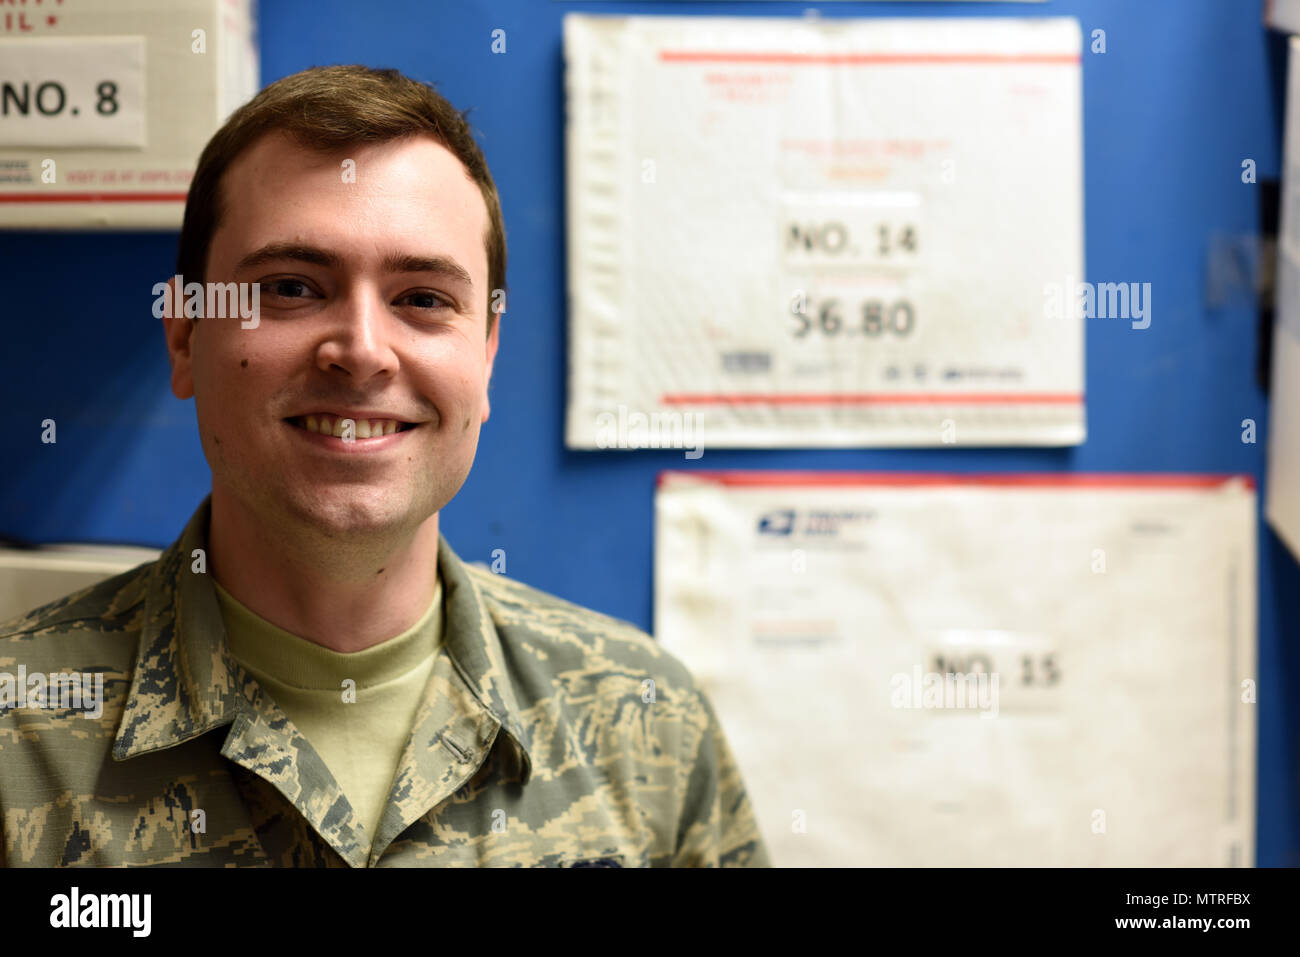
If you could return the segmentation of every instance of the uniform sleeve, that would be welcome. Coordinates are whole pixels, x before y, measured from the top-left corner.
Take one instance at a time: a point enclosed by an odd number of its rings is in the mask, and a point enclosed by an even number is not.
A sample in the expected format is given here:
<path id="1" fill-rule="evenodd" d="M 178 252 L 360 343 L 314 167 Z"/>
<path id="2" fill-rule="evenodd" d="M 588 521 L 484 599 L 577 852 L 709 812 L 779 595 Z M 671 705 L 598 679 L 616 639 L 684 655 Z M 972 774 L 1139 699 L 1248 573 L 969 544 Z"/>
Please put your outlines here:
<path id="1" fill-rule="evenodd" d="M 764 843 L 740 772 L 712 705 L 703 693 L 698 691 L 698 733 L 687 737 L 693 742 L 681 758 L 689 772 L 672 867 L 772 867 L 768 851 Z"/>

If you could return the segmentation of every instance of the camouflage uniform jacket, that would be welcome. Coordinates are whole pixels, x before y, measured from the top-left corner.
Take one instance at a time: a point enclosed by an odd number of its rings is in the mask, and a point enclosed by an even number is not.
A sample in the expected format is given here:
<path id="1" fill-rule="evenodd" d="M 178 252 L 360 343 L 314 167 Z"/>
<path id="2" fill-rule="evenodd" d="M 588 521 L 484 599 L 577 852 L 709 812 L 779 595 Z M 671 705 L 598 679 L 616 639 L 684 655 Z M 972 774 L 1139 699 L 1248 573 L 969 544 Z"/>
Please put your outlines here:
<path id="1" fill-rule="evenodd" d="M 0 856 L 7 865 L 353 866 L 770 866 L 746 790 L 712 706 L 681 662 L 637 628 L 461 561 L 440 535 L 438 559 L 444 587 L 445 636 L 372 843 L 323 760 L 266 692 L 230 657 L 213 584 L 202 568 L 211 499 L 207 499 L 160 558 L 0 625 L 0 673 L 103 673 L 102 713 L 31 706 L 0 709 Z"/>

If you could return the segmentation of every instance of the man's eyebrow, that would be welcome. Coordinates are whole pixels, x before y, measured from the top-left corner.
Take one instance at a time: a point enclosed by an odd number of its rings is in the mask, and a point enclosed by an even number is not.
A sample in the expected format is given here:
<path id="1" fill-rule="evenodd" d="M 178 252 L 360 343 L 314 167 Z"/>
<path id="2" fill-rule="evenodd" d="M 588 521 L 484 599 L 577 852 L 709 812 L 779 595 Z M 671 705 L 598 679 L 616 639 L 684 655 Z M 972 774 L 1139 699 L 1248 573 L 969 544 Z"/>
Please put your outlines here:
<path id="1" fill-rule="evenodd" d="M 328 268 L 340 268 L 344 263 L 343 257 L 333 251 L 310 245 L 288 242 L 278 242 L 265 245 L 241 258 L 235 266 L 236 272 L 258 267 L 273 261 L 289 260 L 303 262 Z M 435 273 L 464 284 L 472 288 L 473 284 L 468 271 L 453 259 L 445 256 L 424 256 L 390 253 L 381 260 L 381 269 L 388 273 Z"/>
<path id="2" fill-rule="evenodd" d="M 389 254 L 384 257 L 381 263 L 382 271 L 389 273 L 435 273 L 447 278 L 460 282 L 472 288 L 473 284 L 470 274 L 452 258 L 443 256 L 422 256 L 399 254 Z"/>

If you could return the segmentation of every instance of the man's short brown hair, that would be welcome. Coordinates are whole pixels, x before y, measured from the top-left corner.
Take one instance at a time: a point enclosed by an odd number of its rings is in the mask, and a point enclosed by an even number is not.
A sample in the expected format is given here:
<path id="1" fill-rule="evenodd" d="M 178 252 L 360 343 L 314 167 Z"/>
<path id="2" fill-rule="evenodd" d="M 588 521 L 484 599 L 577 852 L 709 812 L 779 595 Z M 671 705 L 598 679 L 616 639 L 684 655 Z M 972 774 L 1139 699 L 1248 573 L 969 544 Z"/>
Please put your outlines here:
<path id="1" fill-rule="evenodd" d="M 489 226 L 485 241 L 488 265 L 488 335 L 492 332 L 497 295 L 505 297 L 506 241 L 498 192 L 483 154 L 463 113 L 457 110 L 432 87 L 393 70 L 339 65 L 312 68 L 273 82 L 231 115 L 203 149 L 189 190 L 179 242 L 177 272 L 189 280 L 206 281 L 206 265 L 212 238 L 227 207 L 220 192 L 221 179 L 232 162 L 266 133 L 283 130 L 306 148 L 326 154 L 351 146 L 386 142 L 414 135 L 430 135 L 460 160 L 470 177 L 479 187 L 487 207 Z"/>

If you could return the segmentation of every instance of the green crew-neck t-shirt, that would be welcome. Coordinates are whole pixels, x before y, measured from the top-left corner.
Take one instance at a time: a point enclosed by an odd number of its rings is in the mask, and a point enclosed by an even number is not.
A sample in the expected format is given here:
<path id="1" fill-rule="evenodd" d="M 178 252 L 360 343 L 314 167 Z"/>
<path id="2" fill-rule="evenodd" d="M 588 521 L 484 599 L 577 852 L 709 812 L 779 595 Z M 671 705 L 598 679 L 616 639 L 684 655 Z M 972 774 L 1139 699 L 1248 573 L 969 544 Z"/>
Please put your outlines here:
<path id="1" fill-rule="evenodd" d="M 421 619 L 401 634 L 359 652 L 343 653 L 331 650 L 282 629 L 254 613 L 214 581 L 232 656 L 253 676 L 321 756 L 353 808 L 372 843 L 443 636 L 441 577 L 436 582 L 433 601 Z M 355 682 L 355 702 L 345 700 L 346 679 Z"/>

